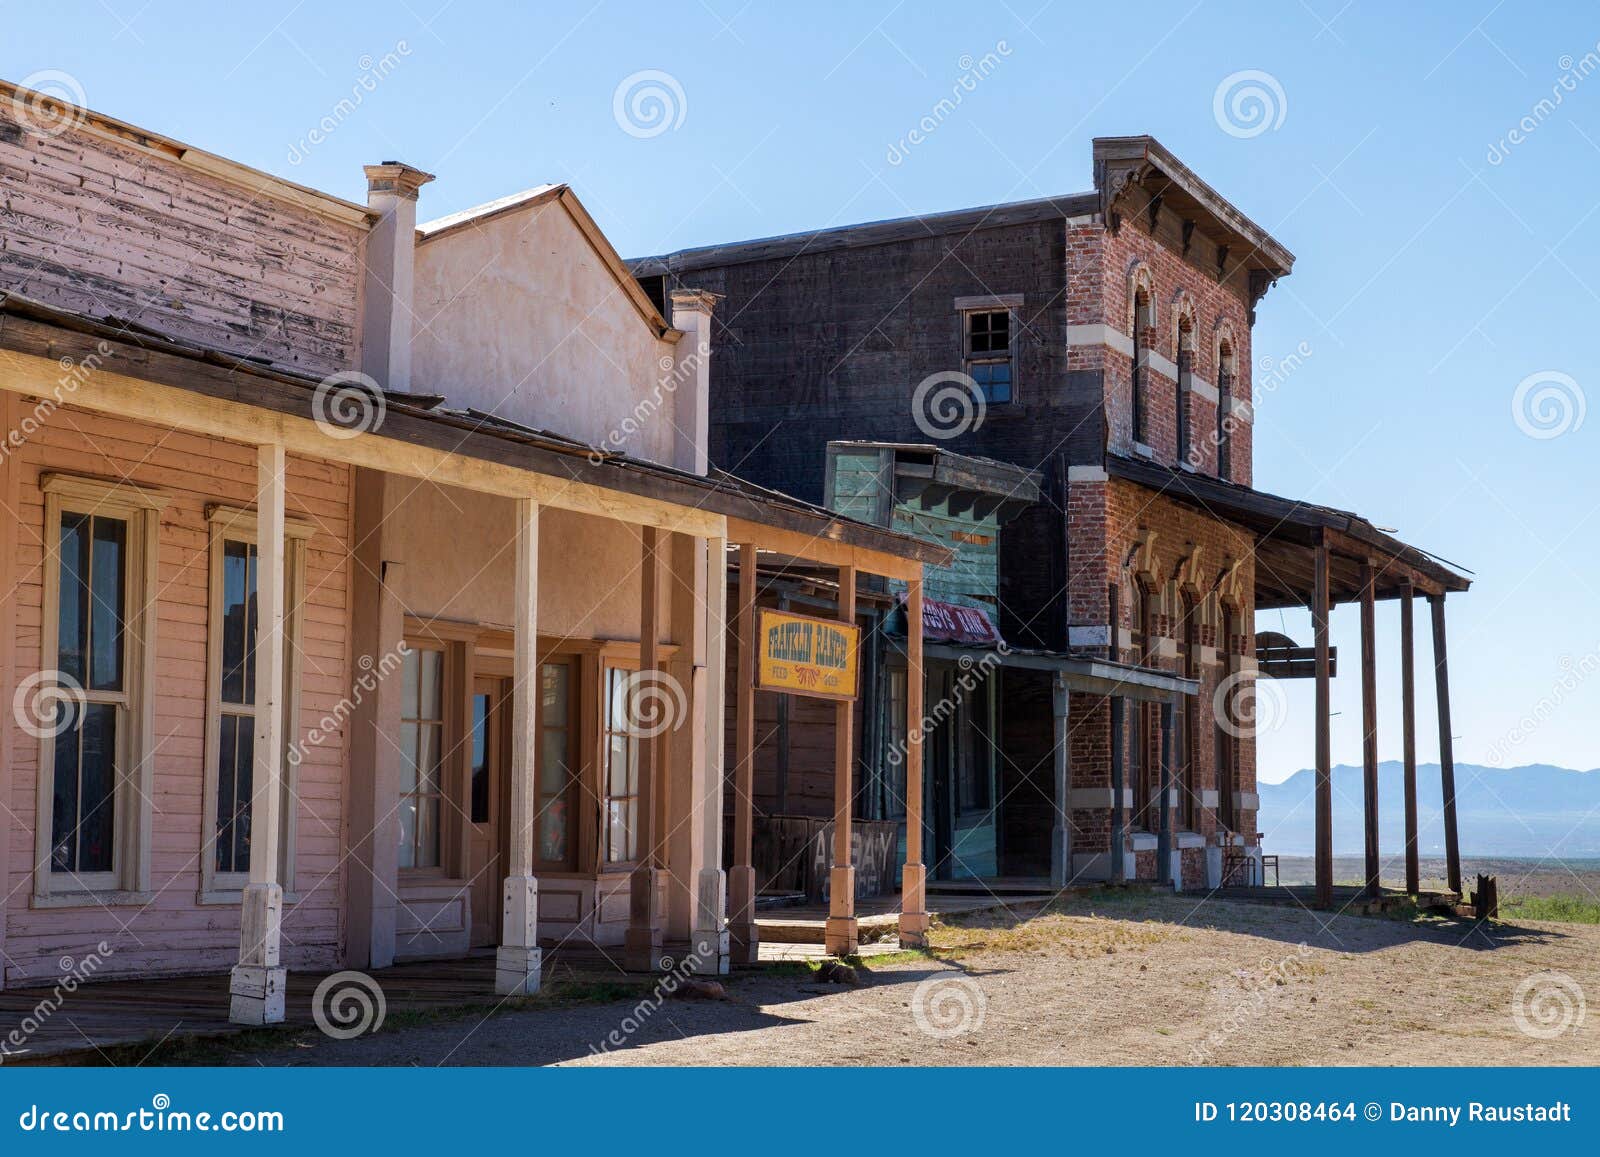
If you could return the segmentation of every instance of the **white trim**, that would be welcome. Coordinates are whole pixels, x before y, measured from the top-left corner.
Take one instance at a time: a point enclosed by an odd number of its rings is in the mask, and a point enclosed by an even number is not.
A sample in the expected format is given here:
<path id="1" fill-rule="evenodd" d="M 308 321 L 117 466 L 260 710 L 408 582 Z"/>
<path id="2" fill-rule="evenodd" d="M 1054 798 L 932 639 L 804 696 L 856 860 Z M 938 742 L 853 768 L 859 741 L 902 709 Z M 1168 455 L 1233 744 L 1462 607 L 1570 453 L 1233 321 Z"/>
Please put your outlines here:
<path id="1" fill-rule="evenodd" d="M 1109 480 L 1109 473 L 1101 466 L 1084 465 L 1086 466 L 1069 466 L 1067 476 L 1068 482 L 1091 483 L 1105 482 Z"/>
<path id="2" fill-rule="evenodd" d="M 1152 447 L 1144 443 L 1135 441 L 1133 444 L 1134 453 L 1139 456 L 1152 459 L 1155 457 L 1155 452 Z"/>
<path id="3" fill-rule="evenodd" d="M 1067 328 L 1067 342 L 1069 347 L 1088 346 L 1105 346 L 1127 357 L 1133 357 L 1134 347 L 1132 338 L 1121 330 L 1106 324 L 1069 324 Z"/>
<path id="4" fill-rule="evenodd" d="M 1253 420 L 1253 406 L 1250 402 L 1235 398 L 1230 398 L 1230 409 L 1233 417 L 1241 421 L 1249 422 Z"/>
<path id="5" fill-rule="evenodd" d="M 1110 645 L 1111 629 L 1109 624 L 1075 625 L 1068 628 L 1068 645 L 1089 647 Z"/>
<path id="6" fill-rule="evenodd" d="M 1127 837 L 1127 849 L 1135 853 L 1150 851 L 1156 851 L 1158 847 L 1158 835 L 1140 832 L 1130 832 Z"/>
<path id="7" fill-rule="evenodd" d="M 1200 807 L 1208 809 L 1214 809 L 1218 807 L 1220 800 L 1218 791 L 1214 790 L 1202 790 L 1199 794 Z"/>
<path id="8" fill-rule="evenodd" d="M 254 508 L 235 507 L 212 502 L 205 507 L 207 519 L 213 525 L 214 531 L 220 528 L 220 532 L 238 541 L 254 541 L 257 531 L 257 514 Z M 318 528 L 311 521 L 290 517 L 285 517 L 285 533 L 288 538 L 304 541 L 312 537 Z"/>
<path id="9" fill-rule="evenodd" d="M 1186 387 L 1187 391 L 1208 401 L 1214 405 L 1219 402 L 1220 396 L 1215 386 L 1197 377 L 1192 375 Z"/>
<path id="10" fill-rule="evenodd" d="M 1024 295 L 1020 293 L 958 297 L 954 299 L 954 309 L 959 312 L 1015 310 L 1023 307 Z"/>
<path id="11" fill-rule="evenodd" d="M 163 510 L 168 500 L 164 494 L 123 481 L 49 472 L 40 476 L 39 488 L 42 493 L 61 497 L 71 503 L 92 503 L 89 513 L 101 509 L 120 507 L 131 510 L 158 511 Z"/>
<path id="12" fill-rule="evenodd" d="M 1161 375 L 1175 384 L 1180 379 L 1177 364 L 1155 350 L 1147 350 L 1143 352 L 1144 364 L 1147 368 Z"/>
<path id="13" fill-rule="evenodd" d="M 1260 807 L 1260 798 L 1258 793 L 1252 792 L 1236 792 L 1234 796 L 1236 811 L 1258 811 Z"/>
<path id="14" fill-rule="evenodd" d="M 1205 847 L 1206 841 L 1202 834 L 1184 831 L 1174 833 L 1173 837 L 1175 849 L 1179 850 L 1201 848 Z"/>

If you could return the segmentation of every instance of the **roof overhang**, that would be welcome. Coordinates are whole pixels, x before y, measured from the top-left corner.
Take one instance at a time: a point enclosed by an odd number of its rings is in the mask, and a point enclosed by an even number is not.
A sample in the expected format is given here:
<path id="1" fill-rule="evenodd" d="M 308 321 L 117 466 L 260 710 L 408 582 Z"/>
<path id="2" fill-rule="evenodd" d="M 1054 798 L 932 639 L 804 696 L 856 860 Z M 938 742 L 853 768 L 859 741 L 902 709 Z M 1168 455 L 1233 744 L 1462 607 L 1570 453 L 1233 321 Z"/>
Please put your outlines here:
<path id="1" fill-rule="evenodd" d="M 1059 677 L 1069 691 L 1152 702 L 1175 702 L 1200 693 L 1200 682 L 1155 670 L 1103 659 L 1081 657 L 1062 653 L 946 643 L 924 642 L 924 658 L 950 661 L 975 666 L 974 655 L 995 655 L 994 666 L 1045 673 Z M 893 639 L 890 644 L 897 653 L 904 654 L 904 639 Z"/>
<path id="2" fill-rule="evenodd" d="M 1395 538 L 1354 513 L 1289 499 L 1140 459 L 1108 454 L 1105 468 L 1111 477 L 1135 483 L 1254 533 L 1256 608 L 1305 607 L 1313 600 L 1317 549 L 1325 544 L 1330 556 L 1329 593 L 1332 604 L 1357 601 L 1363 591 L 1363 568 L 1371 566 L 1378 599 L 1396 599 L 1411 594 L 1435 596 L 1468 591 L 1472 580 L 1439 558 Z"/>

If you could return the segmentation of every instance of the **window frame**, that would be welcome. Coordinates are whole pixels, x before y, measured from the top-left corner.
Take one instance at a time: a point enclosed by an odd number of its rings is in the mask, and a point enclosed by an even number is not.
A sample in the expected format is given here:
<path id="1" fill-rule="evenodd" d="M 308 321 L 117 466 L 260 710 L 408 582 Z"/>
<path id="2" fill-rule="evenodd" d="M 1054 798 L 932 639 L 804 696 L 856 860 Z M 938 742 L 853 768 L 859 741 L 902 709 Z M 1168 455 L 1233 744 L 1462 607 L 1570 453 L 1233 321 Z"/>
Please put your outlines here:
<path id="1" fill-rule="evenodd" d="M 128 524 L 124 567 L 123 690 L 115 694 L 85 690 L 86 702 L 116 702 L 120 710 L 114 769 L 115 773 L 112 868 L 108 871 L 80 874 L 53 870 L 55 734 L 40 737 L 36 790 L 35 863 L 32 905 L 38 907 L 147 903 L 150 898 L 150 861 L 152 820 L 154 701 L 157 615 L 151 601 L 158 590 L 160 515 L 167 497 L 130 483 L 47 472 L 39 481 L 44 500 L 44 557 L 39 669 L 60 671 L 59 624 L 61 590 L 60 539 L 63 513 L 120 519 Z"/>
<path id="2" fill-rule="evenodd" d="M 583 674 L 585 665 L 581 656 L 574 653 L 547 652 L 540 656 L 541 685 L 536 710 L 539 744 L 536 762 L 534 791 L 535 797 L 534 874 L 574 874 L 580 861 L 581 825 L 578 793 L 584 778 L 583 740 Z M 569 772 L 565 786 L 559 793 L 545 793 L 541 780 L 544 769 L 544 735 L 552 729 L 545 716 L 543 702 L 543 671 L 546 666 L 563 666 L 567 673 L 567 717 L 564 725 L 567 735 Z M 553 861 L 542 858 L 539 824 L 548 801 L 563 799 L 567 806 L 567 860 Z M 510 710 L 509 696 L 505 707 Z"/>
<path id="3" fill-rule="evenodd" d="M 404 673 L 401 669 L 402 691 L 398 724 L 402 729 L 410 722 L 439 728 L 439 763 L 436 790 L 439 806 L 437 825 L 438 847 L 437 864 L 426 866 L 400 864 L 397 850 L 398 877 L 400 881 L 453 881 L 461 878 L 460 862 L 461 828 L 467 817 L 463 808 L 464 798 L 456 798 L 466 790 L 458 773 L 467 745 L 461 714 L 470 698 L 470 690 L 463 697 L 462 645 L 453 640 L 407 633 L 404 640 L 408 652 L 403 660 L 418 655 L 420 696 L 420 657 L 425 651 L 440 654 L 439 718 L 408 717 L 404 697 Z M 398 812 L 405 799 L 423 794 L 401 790 L 395 785 L 396 832 L 403 831 Z"/>
<path id="4" fill-rule="evenodd" d="M 964 307 L 959 310 L 961 321 L 961 341 L 963 372 L 976 383 L 985 406 L 1011 406 L 1018 402 L 1017 343 L 1017 307 L 999 300 Z M 994 351 L 975 352 L 973 348 L 973 322 L 976 317 L 990 315 L 1004 315 L 1006 319 L 1006 350 L 1003 356 L 997 356 Z M 1002 401 L 995 401 L 983 384 L 975 382 L 974 367 L 1005 364 L 1009 371 L 1008 397 Z"/>
<path id="5" fill-rule="evenodd" d="M 611 790 L 610 739 L 616 732 L 610 727 L 612 683 L 612 672 L 637 673 L 640 668 L 638 657 L 604 656 L 599 666 L 600 681 L 598 730 L 599 740 L 596 763 L 599 780 L 599 808 L 596 838 L 597 861 L 601 873 L 631 870 L 640 864 L 638 841 L 642 780 L 639 767 L 640 746 L 647 741 L 644 737 L 621 732 L 633 743 L 633 794 L 615 797 Z M 634 807 L 633 856 L 622 859 L 612 859 L 610 855 L 610 807 L 613 799 L 632 801 Z M 662 767 L 658 762 L 656 774 L 661 775 Z"/>
<path id="6" fill-rule="evenodd" d="M 223 625 L 217 617 L 223 598 L 225 543 L 234 542 L 256 547 L 258 522 L 256 510 L 211 503 L 206 510 L 208 527 L 207 688 L 203 797 L 200 904 L 238 904 L 249 881 L 249 871 L 222 872 L 216 868 L 217 807 L 220 790 L 220 754 L 221 716 L 226 713 L 255 721 L 256 707 L 222 703 Z M 307 543 L 315 531 L 312 523 L 286 517 L 284 567 L 285 694 L 283 699 L 285 756 L 280 772 L 283 804 L 280 814 L 279 881 L 289 903 L 298 898 L 294 890 L 299 765 L 288 757 L 291 749 L 300 739 L 300 696 L 303 690 L 301 648 Z"/>

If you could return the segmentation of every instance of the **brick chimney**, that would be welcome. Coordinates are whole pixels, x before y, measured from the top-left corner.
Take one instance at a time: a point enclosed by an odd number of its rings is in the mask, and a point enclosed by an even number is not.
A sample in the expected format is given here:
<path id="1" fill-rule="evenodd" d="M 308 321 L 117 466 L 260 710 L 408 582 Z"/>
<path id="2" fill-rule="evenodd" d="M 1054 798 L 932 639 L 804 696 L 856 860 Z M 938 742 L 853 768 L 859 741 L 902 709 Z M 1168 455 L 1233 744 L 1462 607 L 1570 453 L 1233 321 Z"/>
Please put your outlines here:
<path id="1" fill-rule="evenodd" d="M 367 238 L 364 273 L 361 370 L 385 389 L 404 392 L 411 388 L 411 345 L 413 330 L 415 235 L 418 190 L 434 176 L 399 162 L 389 161 L 364 168 L 368 183 L 368 206 L 379 218 L 371 227 Z"/>

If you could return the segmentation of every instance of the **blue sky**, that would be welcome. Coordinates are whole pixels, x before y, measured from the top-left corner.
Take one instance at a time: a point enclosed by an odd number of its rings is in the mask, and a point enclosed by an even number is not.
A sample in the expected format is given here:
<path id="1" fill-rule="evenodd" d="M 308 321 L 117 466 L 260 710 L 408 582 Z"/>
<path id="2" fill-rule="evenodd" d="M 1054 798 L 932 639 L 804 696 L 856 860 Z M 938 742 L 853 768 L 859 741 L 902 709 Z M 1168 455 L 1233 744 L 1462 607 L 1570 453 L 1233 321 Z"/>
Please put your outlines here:
<path id="1" fill-rule="evenodd" d="M 197 5 L 108 1 L 57 5 L 6 3 L 0 74 L 19 82 L 48 69 L 68 75 L 92 108 L 354 200 L 365 197 L 360 165 L 397 157 L 440 175 L 424 192 L 423 215 L 438 216 L 539 182 L 570 181 L 624 254 L 1087 189 L 1092 136 L 1150 132 L 1297 254 L 1297 271 L 1264 300 L 1255 339 L 1257 362 L 1311 351 L 1258 408 L 1256 479 L 1261 488 L 1353 509 L 1477 573 L 1477 588 L 1451 605 L 1458 760 L 1599 765 L 1591 726 L 1600 711 L 1600 529 L 1592 464 L 1600 447 L 1600 414 L 1576 421 L 1600 383 L 1594 352 L 1600 283 L 1600 14 L 1585 4 L 1401 5 L 1320 0 L 1275 4 L 889 3 L 765 5 L 741 0 L 541 5 L 446 3 Z M 1277 780 L 1312 761 L 1309 686 L 1289 686 L 1261 743 L 1262 778 Z M 1252 136 L 1223 130 L 1213 100 L 1223 79 L 1249 69 L 1272 77 L 1273 125 Z M 1347 674 L 1335 684 L 1335 759 L 1360 761 L 1357 611 L 1334 616 Z M 672 124 L 647 137 L 620 128 L 613 99 L 623 79 L 648 69 L 667 74 Z M 1397 612 L 1380 608 L 1382 756 L 1399 756 Z M 1520 382 L 1539 378 L 1567 400 L 1554 437 L 1531 437 L 1512 410 Z M 926 139 L 895 164 L 889 151 L 987 54 L 997 62 Z M 1421 757 L 1434 758 L 1431 691 L 1423 680 Z M 1282 622 L 1303 637 L 1303 615 Z M 357 90 L 359 108 L 335 112 Z"/>

